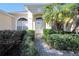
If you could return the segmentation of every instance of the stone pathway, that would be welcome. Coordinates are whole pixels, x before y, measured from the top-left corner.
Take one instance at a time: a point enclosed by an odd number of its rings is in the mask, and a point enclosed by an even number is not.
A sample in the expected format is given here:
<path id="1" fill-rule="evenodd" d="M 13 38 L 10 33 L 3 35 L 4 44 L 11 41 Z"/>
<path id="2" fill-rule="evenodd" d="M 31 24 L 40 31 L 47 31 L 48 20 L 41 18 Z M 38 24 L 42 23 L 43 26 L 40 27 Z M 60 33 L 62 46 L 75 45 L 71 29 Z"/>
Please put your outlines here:
<path id="1" fill-rule="evenodd" d="M 53 49 L 50 49 L 49 47 L 42 39 L 38 38 L 39 39 L 35 39 L 35 44 L 37 48 L 39 55 L 40 56 L 78 56 L 79 54 L 79 53 L 74 54 L 74 52 L 70 51 L 62 51 L 51 48 Z"/>

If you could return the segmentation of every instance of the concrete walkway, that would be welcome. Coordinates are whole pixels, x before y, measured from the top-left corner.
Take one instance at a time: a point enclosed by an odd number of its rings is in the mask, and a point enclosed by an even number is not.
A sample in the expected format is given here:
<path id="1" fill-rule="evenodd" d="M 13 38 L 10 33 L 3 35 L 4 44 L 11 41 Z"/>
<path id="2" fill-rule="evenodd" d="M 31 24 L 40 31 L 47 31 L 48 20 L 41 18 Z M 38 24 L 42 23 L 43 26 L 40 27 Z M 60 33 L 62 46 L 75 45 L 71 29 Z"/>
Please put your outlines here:
<path id="1" fill-rule="evenodd" d="M 75 54 L 74 52 L 70 51 L 62 51 L 51 48 L 53 49 L 50 49 L 49 47 L 42 39 L 38 38 L 36 39 L 35 40 L 35 44 L 37 48 L 39 55 L 40 56 L 79 56 L 79 53 L 77 53 Z"/>

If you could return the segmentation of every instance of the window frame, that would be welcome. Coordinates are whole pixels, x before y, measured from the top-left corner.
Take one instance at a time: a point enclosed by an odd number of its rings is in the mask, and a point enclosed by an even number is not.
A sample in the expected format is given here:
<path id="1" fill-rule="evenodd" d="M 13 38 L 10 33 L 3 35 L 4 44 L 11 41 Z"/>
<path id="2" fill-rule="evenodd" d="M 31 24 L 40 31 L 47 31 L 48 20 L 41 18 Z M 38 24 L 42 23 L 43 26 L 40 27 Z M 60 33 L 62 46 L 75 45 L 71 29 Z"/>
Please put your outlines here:
<path id="1" fill-rule="evenodd" d="M 26 22 L 26 24 L 28 24 L 28 20 L 26 18 L 20 18 L 17 20 L 17 30 L 19 30 L 18 27 L 22 28 L 20 30 L 27 30 L 28 29 L 28 26 L 26 25 L 26 26 L 24 26 L 24 22 Z M 24 29 L 24 27 L 26 27 L 27 29 Z M 21 25 L 18 25 L 19 24 L 21 23 Z M 19 23 L 18 23 L 19 22 Z"/>

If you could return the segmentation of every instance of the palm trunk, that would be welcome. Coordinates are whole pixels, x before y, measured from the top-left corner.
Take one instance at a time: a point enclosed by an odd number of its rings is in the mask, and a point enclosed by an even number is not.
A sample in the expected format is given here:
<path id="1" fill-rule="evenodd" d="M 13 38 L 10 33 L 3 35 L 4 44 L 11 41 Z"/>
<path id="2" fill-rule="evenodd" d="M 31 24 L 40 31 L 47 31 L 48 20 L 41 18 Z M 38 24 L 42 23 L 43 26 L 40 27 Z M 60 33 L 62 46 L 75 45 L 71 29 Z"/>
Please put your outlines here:
<path id="1" fill-rule="evenodd" d="M 53 30 L 63 30 L 63 23 L 61 22 L 54 21 L 50 24 L 53 24 L 51 25 Z"/>

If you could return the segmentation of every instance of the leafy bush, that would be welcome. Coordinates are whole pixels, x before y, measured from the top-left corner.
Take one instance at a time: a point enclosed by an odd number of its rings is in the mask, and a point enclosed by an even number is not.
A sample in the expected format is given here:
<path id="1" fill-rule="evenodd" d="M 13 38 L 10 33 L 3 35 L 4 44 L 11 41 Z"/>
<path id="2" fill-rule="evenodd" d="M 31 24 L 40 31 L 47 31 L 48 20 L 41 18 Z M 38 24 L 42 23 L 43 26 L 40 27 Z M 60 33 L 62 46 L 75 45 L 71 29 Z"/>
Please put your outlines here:
<path id="1" fill-rule="evenodd" d="M 11 51 L 11 47 L 12 48 L 19 45 L 20 44 L 23 37 L 25 33 L 25 31 L 14 31 L 7 30 L 3 31 L 0 31 L 0 55 L 12 55 L 10 49 Z M 6 54 L 9 53 L 11 54 Z M 13 54 L 15 55 L 14 52 Z M 15 49 L 16 49 L 16 48 L 15 47 Z"/>
<path id="2" fill-rule="evenodd" d="M 58 33 L 58 31 L 50 29 L 44 29 L 44 31 L 43 31 L 45 35 L 46 35 L 54 33 Z"/>
<path id="3" fill-rule="evenodd" d="M 44 29 L 43 32 L 43 36 L 47 42 L 48 38 L 49 40 L 49 35 L 53 33 L 57 33 L 51 29 Z"/>
<path id="4" fill-rule="evenodd" d="M 17 56 L 22 55 L 20 56 L 25 56 L 30 55 L 28 56 L 34 55 L 38 54 L 37 53 L 34 43 L 34 35 L 35 37 L 34 32 L 33 30 L 23 31 L 14 31 L 6 30 L 4 31 L 0 31 L 0 55 L 3 55 L 8 56 L 6 55 L 11 56 Z"/>
<path id="5" fill-rule="evenodd" d="M 28 36 L 30 36 L 33 41 L 35 38 L 35 31 L 33 30 L 28 30 L 27 32 Z"/>
<path id="6" fill-rule="evenodd" d="M 66 50 L 79 51 L 79 35 L 74 32 L 70 32 L 60 31 L 54 31 L 50 29 L 45 29 L 44 32 L 44 36 L 43 36 L 45 41 L 51 46 L 54 48 L 62 50 Z"/>
<path id="7" fill-rule="evenodd" d="M 47 42 L 54 48 L 62 50 L 66 50 L 79 51 L 79 35 L 72 34 L 74 35 L 70 34 L 52 34 L 48 37 L 50 37 Z"/>
<path id="8" fill-rule="evenodd" d="M 44 35 L 56 34 L 76 34 L 76 32 L 71 32 L 58 30 L 48 29 L 44 29 L 43 33 L 44 31 Z"/>
<path id="9" fill-rule="evenodd" d="M 37 51 L 34 44 L 34 31 L 29 30 L 29 32 L 28 30 L 26 35 L 25 35 L 21 44 L 21 55 L 24 56 L 32 56 L 37 55 Z"/>

